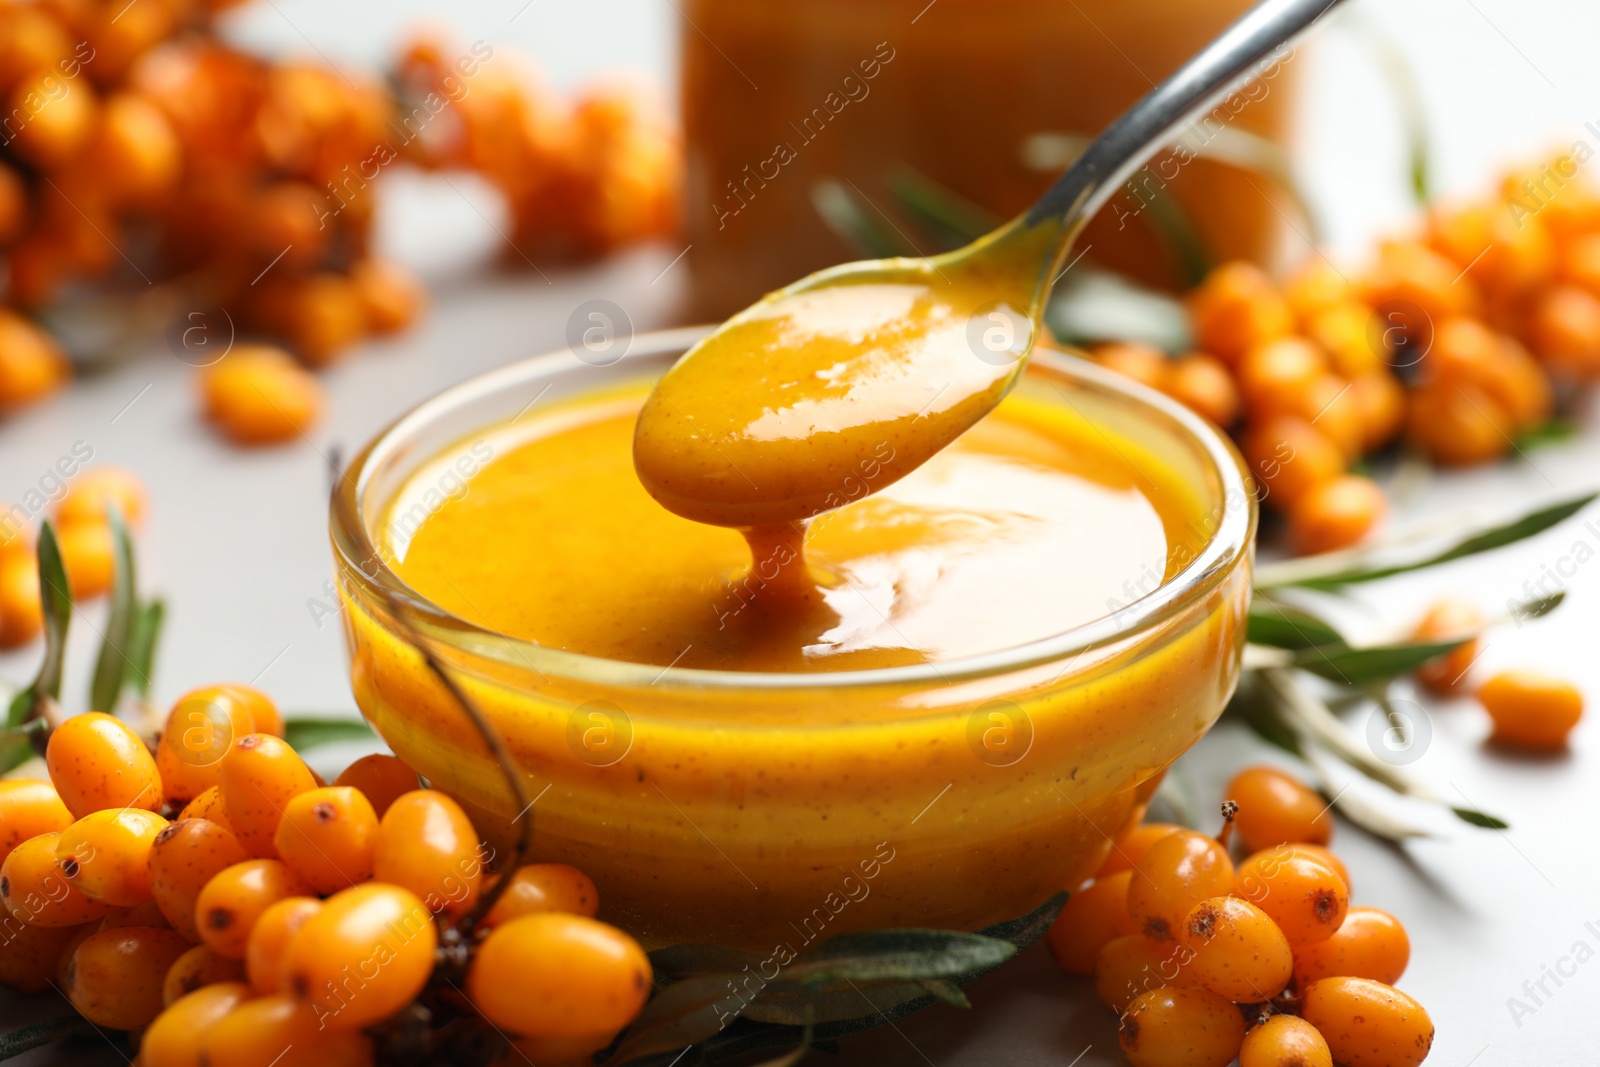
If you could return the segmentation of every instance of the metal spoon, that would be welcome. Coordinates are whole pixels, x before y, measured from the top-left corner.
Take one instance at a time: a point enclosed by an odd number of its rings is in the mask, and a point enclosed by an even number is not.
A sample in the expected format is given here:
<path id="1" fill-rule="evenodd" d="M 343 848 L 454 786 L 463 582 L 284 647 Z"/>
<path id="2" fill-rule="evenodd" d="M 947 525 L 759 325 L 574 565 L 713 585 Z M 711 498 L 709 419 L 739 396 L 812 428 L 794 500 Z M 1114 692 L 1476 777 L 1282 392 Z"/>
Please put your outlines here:
<path id="1" fill-rule="evenodd" d="M 1052 285 L 1083 226 L 1180 127 L 1209 108 L 1341 0 L 1263 0 L 1107 128 L 1025 214 L 964 248 L 932 258 L 898 258 L 845 264 L 816 273 L 762 299 L 692 347 L 660 381 L 639 414 L 634 441 L 634 464 L 645 487 L 666 507 L 695 521 L 746 528 L 796 523 L 886 486 L 918 467 L 993 409 L 1021 375 Z"/>

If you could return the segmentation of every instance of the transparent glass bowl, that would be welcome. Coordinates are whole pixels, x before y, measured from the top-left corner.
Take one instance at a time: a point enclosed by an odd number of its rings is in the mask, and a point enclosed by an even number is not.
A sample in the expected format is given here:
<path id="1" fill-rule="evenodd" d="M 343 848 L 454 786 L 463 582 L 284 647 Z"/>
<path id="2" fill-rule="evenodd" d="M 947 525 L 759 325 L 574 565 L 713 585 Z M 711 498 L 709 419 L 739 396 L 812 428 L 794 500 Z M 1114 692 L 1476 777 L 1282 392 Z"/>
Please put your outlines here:
<path id="1" fill-rule="evenodd" d="M 652 946 L 690 941 L 792 949 L 849 930 L 906 926 L 973 929 L 1018 916 L 1093 873 L 1119 830 L 1138 817 L 1166 767 L 1211 727 L 1237 682 L 1249 597 L 1256 509 L 1246 474 L 1231 444 L 1204 421 L 1160 395 L 1058 351 L 1037 351 L 1019 389 L 1078 408 L 1113 436 L 1133 436 L 1188 482 L 1205 505 L 1195 519 L 1203 548 L 1165 584 L 1105 618 L 1007 650 L 923 665 L 853 672 L 772 674 L 682 669 L 605 660 L 512 639 L 454 617 L 407 588 L 386 563 L 381 524 L 411 475 L 439 458 L 470 453 L 470 442 L 531 404 L 663 373 L 703 331 L 694 328 L 639 336 L 623 359 L 598 367 L 564 350 L 505 367 L 453 387 L 393 423 L 357 456 L 332 498 L 331 528 L 355 697 L 365 716 L 399 756 L 465 805 L 496 848 L 505 849 L 518 818 L 534 818 L 534 859 L 574 864 L 596 880 L 605 916 Z M 506 739 L 536 803 L 523 813 L 485 745 L 405 634 L 420 636 Z M 400 631 L 389 604 L 405 615 Z"/>

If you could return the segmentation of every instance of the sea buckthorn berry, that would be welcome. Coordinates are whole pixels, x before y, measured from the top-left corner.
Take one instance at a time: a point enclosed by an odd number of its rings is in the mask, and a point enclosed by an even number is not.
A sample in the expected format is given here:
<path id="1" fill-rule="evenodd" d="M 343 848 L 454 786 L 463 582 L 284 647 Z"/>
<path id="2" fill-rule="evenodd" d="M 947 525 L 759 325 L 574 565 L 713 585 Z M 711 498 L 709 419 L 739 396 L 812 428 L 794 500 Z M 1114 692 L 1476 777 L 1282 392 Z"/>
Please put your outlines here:
<path id="1" fill-rule="evenodd" d="M 227 820 L 242 845 L 253 855 L 264 858 L 274 856 L 274 837 L 284 809 L 293 798 L 318 787 L 318 782 L 298 755 L 281 739 L 262 733 L 253 733 L 239 739 L 223 759 L 220 774 L 220 786 Z"/>
<path id="2" fill-rule="evenodd" d="M 1240 770 L 1227 784 L 1223 794 L 1239 804 L 1234 824 L 1244 846 L 1252 852 L 1286 842 L 1328 843 L 1333 833 L 1333 818 L 1329 806 L 1319 794 L 1291 776 L 1273 767 L 1257 765 Z"/>
<path id="3" fill-rule="evenodd" d="M 203 1067 L 201 1050 L 204 1039 L 214 1025 L 249 998 L 251 990 L 242 983 L 234 981 L 208 985 L 169 1003 L 144 1034 L 139 1046 L 140 1067 Z"/>
<path id="4" fill-rule="evenodd" d="M 1304 419 L 1291 416 L 1278 416 L 1249 428 L 1239 444 L 1252 474 L 1261 487 L 1259 491 L 1261 500 L 1270 506 L 1282 509 L 1289 508 L 1313 489 L 1334 479 L 1345 471 L 1346 460 L 1339 448 L 1327 435 Z"/>
<path id="5" fill-rule="evenodd" d="M 1228 428 L 1238 420 L 1242 404 L 1238 390 L 1225 365 L 1215 358 L 1203 353 L 1191 353 L 1174 362 L 1167 378 L 1165 392 L 1220 427 Z"/>
<path id="6" fill-rule="evenodd" d="M 623 931 L 586 917 L 549 913 L 521 917 L 495 929 L 480 945 L 467 977 L 467 990 L 473 1002 L 489 1021 L 508 1032 L 560 1036 L 580 1036 L 609 1030 L 615 1032 L 633 1020 L 643 1006 L 652 986 L 652 969 L 643 949 Z"/>
<path id="7" fill-rule="evenodd" d="M 1352 377 L 1350 395 L 1360 416 L 1362 425 L 1362 451 L 1368 453 L 1379 450 L 1391 442 L 1404 426 L 1406 414 L 1406 391 L 1386 369 Z"/>
<path id="8" fill-rule="evenodd" d="M 1142 823 L 1115 840 L 1111 851 L 1096 873 L 1096 879 L 1103 878 L 1120 871 L 1133 869 L 1151 845 L 1162 838 L 1184 828 L 1175 824 L 1163 823 Z"/>
<path id="9" fill-rule="evenodd" d="M 51 832 L 30 839 L 15 847 L 0 868 L 0 900 L 13 919 L 26 924 L 47 927 L 77 926 L 98 920 L 110 912 L 110 905 L 88 898 L 61 871 L 55 855 L 60 833 Z"/>
<path id="10" fill-rule="evenodd" d="M 365 259 L 352 266 L 350 276 L 358 291 L 369 330 L 379 335 L 398 332 L 408 327 L 425 308 L 427 301 L 426 292 L 416 277 L 398 265 L 385 260 Z"/>
<path id="11" fill-rule="evenodd" d="M 380 881 L 403 887 L 423 899 L 433 914 L 462 915 L 475 904 L 481 889 L 482 871 L 481 844 L 473 825 L 457 803 L 435 790 L 417 790 L 398 798 L 384 815 L 378 833 L 373 876 Z"/>
<path id="12" fill-rule="evenodd" d="M 1468 671 L 1480 651 L 1476 635 L 1486 624 L 1485 616 L 1470 602 L 1453 598 L 1440 601 L 1429 608 L 1412 630 L 1411 639 L 1420 642 L 1438 642 L 1461 639 L 1463 643 L 1416 669 L 1415 678 L 1424 688 L 1442 695 L 1452 694 L 1464 688 Z"/>
<path id="13" fill-rule="evenodd" d="M 1559 267 L 1561 280 L 1571 283 L 1600 298 L 1600 232 L 1590 232 L 1576 238 L 1568 243 L 1562 252 Z"/>
<path id="14" fill-rule="evenodd" d="M 1203 987 L 1234 1002 L 1258 1003 L 1269 1000 L 1287 986 L 1292 974 L 1293 961 L 1288 939 L 1266 913 L 1246 900 L 1221 895 L 1201 902 L 1186 917 L 1179 940 L 1189 953 L 1188 970 Z"/>
<path id="15" fill-rule="evenodd" d="M 1295 981 L 1302 990 L 1312 982 L 1331 977 L 1358 977 L 1392 985 L 1400 979 L 1409 963 L 1410 942 L 1403 925 L 1392 915 L 1379 909 L 1355 905 L 1350 908 L 1338 930 L 1329 938 L 1317 943 L 1298 946 L 1296 950 Z"/>
<path id="16" fill-rule="evenodd" d="M 1500 458 L 1510 450 L 1516 426 L 1512 416 L 1477 384 L 1450 382 L 1413 391 L 1407 426 L 1408 437 L 1436 462 L 1447 466 L 1465 466 L 1486 463 Z"/>
<path id="17" fill-rule="evenodd" d="M 160 815 L 137 808 L 94 812 L 80 819 L 60 835 L 56 847 L 58 866 L 66 878 L 90 898 L 118 907 L 132 907 L 151 900 L 149 859 L 154 839 L 169 823 Z"/>
<path id="18" fill-rule="evenodd" d="M 132 472 L 119 467 L 94 467 L 78 475 L 54 510 L 57 523 L 63 526 L 77 522 L 105 522 L 110 506 L 115 506 L 121 518 L 130 525 L 137 525 L 142 521 L 145 511 L 145 494 L 142 484 Z"/>
<path id="19" fill-rule="evenodd" d="M 1361 456 L 1365 430 L 1362 412 L 1358 405 L 1350 382 L 1331 372 L 1318 377 L 1301 392 L 1287 398 L 1282 414 L 1301 418 L 1321 432 L 1338 447 L 1347 463 Z"/>
<path id="20" fill-rule="evenodd" d="M 1386 374 L 1393 353 L 1386 347 L 1384 331 L 1370 307 L 1354 300 L 1323 308 L 1307 322 L 1305 329 L 1306 337 L 1325 353 L 1332 369 L 1342 377 L 1352 380 L 1381 372 Z"/>
<path id="21" fill-rule="evenodd" d="M 1120 1019 L 1119 1045 L 1133 1067 L 1226 1067 L 1238 1054 L 1247 1030 L 1242 1016 L 1234 1004 L 1204 989 L 1171 987 L 1142 994 L 1130 1004 Z"/>
<path id="22" fill-rule="evenodd" d="M 380 819 L 397 798 L 420 788 L 417 772 L 395 756 L 384 754 L 373 754 L 357 760 L 346 768 L 334 781 L 335 786 L 356 788 L 365 796 Z"/>
<path id="23" fill-rule="evenodd" d="M 209 1067 L 370 1067 L 374 1062 L 370 1039 L 358 1032 L 324 1029 L 312 1005 L 281 994 L 248 1000 L 212 1025 L 201 1041 L 201 1063 Z"/>
<path id="24" fill-rule="evenodd" d="M 1582 693 L 1571 683 L 1533 671 L 1505 671 L 1495 675 L 1478 688 L 1476 695 L 1493 722 L 1491 740 L 1504 745 L 1537 750 L 1554 750 L 1565 747 L 1568 736 L 1584 714 Z"/>
<path id="25" fill-rule="evenodd" d="M 230 682 L 208 687 L 197 692 L 213 689 L 226 691 L 239 700 L 250 714 L 255 724 L 255 732 L 281 738 L 284 733 L 284 723 L 282 715 L 276 705 L 266 693 L 250 685 Z"/>
<path id="26" fill-rule="evenodd" d="M 172 928 L 153 900 L 135 906 L 115 908 L 99 922 L 98 929 L 104 930 L 130 926 Z"/>
<path id="27" fill-rule="evenodd" d="M 1334 1061 L 1342 1067 L 1414 1067 L 1426 1058 L 1434 1037 L 1434 1027 L 1424 1008 L 1413 998 L 1385 984 L 1364 978 L 1334 977 L 1312 982 L 1301 994 L 1301 1017 L 1317 1029 L 1328 1043 Z"/>
<path id="28" fill-rule="evenodd" d="M 39 993 L 50 987 L 61 954 L 79 931 L 78 927 L 48 927 L 25 924 L 7 916 L 0 924 L 0 983 L 26 995 Z"/>
<path id="29" fill-rule="evenodd" d="M 1507 335 L 1500 335 L 1496 337 L 1497 357 L 1485 369 L 1485 374 L 1478 383 L 1510 416 L 1518 429 L 1527 429 L 1543 425 L 1551 416 L 1554 401 L 1552 387 L 1546 372 L 1519 341 Z"/>
<path id="30" fill-rule="evenodd" d="M 16 131 L 11 149 L 46 171 L 56 171 L 73 160 L 85 145 L 93 129 L 97 109 L 95 91 L 89 86 L 80 82 L 69 85 L 60 75 L 47 67 L 43 73 L 33 73 L 15 86 L 5 113 L 30 116 L 29 120 Z"/>
<path id="31" fill-rule="evenodd" d="M 72 956 L 66 992 L 74 1007 L 95 1025 L 112 1029 L 133 1030 L 147 1026 L 161 1013 L 163 980 L 172 965 L 190 946 L 177 931 L 164 928 L 125 927 L 94 933 L 78 945 Z"/>
<path id="32" fill-rule="evenodd" d="M 216 363 L 199 371 L 198 381 L 205 416 L 228 438 L 240 445 L 262 445 L 292 440 L 304 433 L 316 421 L 322 406 L 322 390 L 315 378 L 281 350 L 265 346 L 237 346 Z"/>
<path id="33" fill-rule="evenodd" d="M 40 634 L 43 626 L 43 618 L 38 567 L 34 556 L 20 552 L 0 555 L 0 649 L 14 648 L 32 641 Z"/>
<path id="34" fill-rule="evenodd" d="M 324 787 L 300 794 L 287 804 L 274 838 L 277 853 L 311 889 L 320 894 L 332 893 L 372 878 L 379 826 L 378 817 L 365 796 L 351 787 Z"/>
<path id="35" fill-rule="evenodd" d="M 153 899 L 169 922 L 190 941 L 201 940 L 196 920 L 196 907 L 201 891 L 217 874 L 250 858 L 235 836 L 225 827 L 204 819 L 183 817 L 163 829 L 153 842 L 149 859 L 150 884 Z"/>
<path id="36" fill-rule="evenodd" d="M 218 873 L 201 889 L 196 903 L 195 922 L 203 942 L 221 955 L 243 959 L 246 955 L 249 937 L 260 916 L 273 904 L 286 898 L 306 895 L 307 889 L 285 864 L 278 860 L 257 859 L 238 863 Z"/>
<path id="37" fill-rule="evenodd" d="M 1337 870 L 1313 855 L 1309 845 L 1285 844 L 1253 854 L 1237 868 L 1233 893 L 1254 903 L 1274 920 L 1298 953 L 1303 946 L 1328 939 L 1338 930 L 1348 911 L 1348 886 Z"/>
<path id="38" fill-rule="evenodd" d="M 169 1006 L 183 997 L 203 987 L 220 983 L 245 983 L 246 971 L 244 961 L 219 955 L 206 945 L 194 945 L 174 962 L 163 981 L 163 1003 Z"/>
<path id="39" fill-rule="evenodd" d="M 1425 346 L 1435 325 L 1453 316 L 1476 314 L 1481 302 L 1477 287 L 1471 278 L 1461 276 L 1461 270 L 1452 260 L 1419 243 L 1399 241 L 1381 247 L 1377 263 L 1362 283 L 1363 297 L 1387 322 L 1403 327 L 1414 341 Z"/>
<path id="40" fill-rule="evenodd" d="M 1298 322 L 1304 325 L 1328 309 L 1351 304 L 1352 283 L 1324 256 L 1316 255 L 1292 273 L 1284 285 L 1284 296 Z"/>
<path id="41" fill-rule="evenodd" d="M 195 690 L 179 698 L 169 711 L 157 749 L 156 757 L 166 799 L 174 805 L 185 804 L 220 782 L 220 764 L 235 741 L 258 730 L 254 718 L 242 697 L 229 686 L 211 686 Z"/>
<path id="42" fill-rule="evenodd" d="M 1141 935 L 1130 935 L 1117 938 L 1106 944 L 1097 955 L 1094 972 L 1096 993 L 1101 1002 L 1120 1016 L 1140 994 L 1172 986 L 1196 988 L 1198 984 L 1188 970 L 1189 954 L 1182 946 L 1169 942 L 1155 942 Z"/>
<path id="43" fill-rule="evenodd" d="M 1237 367 L 1240 392 L 1247 407 L 1259 417 L 1297 408 L 1300 396 L 1329 371 L 1326 357 L 1316 345 L 1301 337 L 1284 337 L 1250 349 L 1242 357 Z"/>
<path id="44" fill-rule="evenodd" d="M 1302 842 L 1293 844 L 1289 849 L 1296 855 L 1303 856 L 1322 863 L 1337 875 L 1348 889 L 1352 884 L 1348 869 L 1341 859 L 1326 847 Z"/>
<path id="45" fill-rule="evenodd" d="M 108 199 L 118 205 L 143 205 L 158 201 L 177 179 L 182 160 L 182 148 L 169 121 L 155 105 L 138 94 L 122 92 L 108 98 L 97 132 L 87 151 L 87 164 L 95 168 L 96 177 Z"/>
<path id="46" fill-rule="evenodd" d="M 115 547 L 110 527 L 106 522 L 76 522 L 61 527 L 56 531 L 63 563 L 73 598 L 80 601 L 100 596 L 112 587 L 115 570 Z"/>
<path id="47" fill-rule="evenodd" d="M 1091 358 L 1099 365 L 1155 389 L 1164 390 L 1167 385 L 1171 363 L 1160 349 L 1145 344 L 1125 342 L 1114 342 L 1096 346 L 1091 353 Z"/>
<path id="48" fill-rule="evenodd" d="M 212 787 L 205 790 L 183 808 L 179 815 L 179 821 L 189 819 L 204 819 L 222 827 L 232 833 L 232 829 L 227 823 L 224 803 L 221 794 L 220 787 Z"/>
<path id="49" fill-rule="evenodd" d="M 1600 374 L 1600 297 L 1576 286 L 1564 285 L 1548 289 L 1536 301 L 1527 328 L 1528 340 L 1537 357 L 1557 376 L 1582 381 Z"/>
<path id="50" fill-rule="evenodd" d="M 1127 904 L 1129 882 L 1134 872 L 1126 870 L 1098 880 L 1071 896 L 1047 934 L 1047 941 L 1058 965 L 1068 973 L 1086 976 L 1093 974 L 1096 957 L 1101 949 L 1113 939 L 1136 932 Z"/>
<path id="51" fill-rule="evenodd" d="M 1232 262 L 1216 267 L 1188 298 L 1190 316 L 1198 347 L 1228 362 L 1235 362 L 1253 347 L 1287 336 L 1293 329 L 1293 315 L 1288 303 L 1264 272 L 1250 263 Z"/>
<path id="52" fill-rule="evenodd" d="M 90 937 L 99 932 L 99 922 L 70 928 L 71 936 L 56 963 L 55 982 L 57 988 L 64 995 L 71 982 L 73 957 L 78 946 Z"/>
<path id="53" fill-rule="evenodd" d="M 593 881 L 577 868 L 562 864 L 530 864 L 518 868 L 510 875 L 510 881 L 485 918 L 484 926 L 491 927 L 524 915 L 551 912 L 580 915 L 592 918 L 599 913 L 599 895 Z"/>
<path id="54" fill-rule="evenodd" d="M 1246 1035 L 1239 1055 L 1239 1067 L 1333 1067 L 1332 1056 L 1327 1044 L 1315 1027 L 1298 1017 L 1277 1014 L 1251 1029 Z"/>
<path id="55" fill-rule="evenodd" d="M 1177 937 L 1190 911 L 1203 900 L 1228 893 L 1232 886 L 1235 871 L 1225 848 L 1215 839 L 1196 831 L 1182 830 L 1162 838 L 1150 846 L 1136 867 L 1129 882 L 1128 900 L 1129 912 L 1138 930 L 1155 941 L 1172 941 Z"/>
<path id="56" fill-rule="evenodd" d="M 1364 539 L 1382 520 L 1389 506 L 1384 491 L 1371 479 L 1360 475 L 1346 474 L 1313 489 L 1290 509 L 1288 517 L 1289 538 L 1296 551 L 1301 554 L 1316 554 L 1354 545 Z"/>
<path id="57" fill-rule="evenodd" d="M 0 411 L 18 408 L 36 402 L 60 388 L 71 378 L 71 366 L 63 352 L 50 335 L 21 315 L 8 309 L 0 309 Z M 25 273 L 23 246 L 19 245 L 10 251 L 11 294 L 20 301 L 24 301 L 19 282 L 25 281 L 18 271 Z"/>
<path id="58" fill-rule="evenodd" d="M 250 988 L 257 996 L 283 991 L 283 960 L 290 938 L 323 908 L 321 901 L 308 897 L 289 897 L 272 904 L 261 915 L 250 934 L 245 959 Z"/>
<path id="59" fill-rule="evenodd" d="M 36 779 L 0 779 L 0 864 L 21 842 L 46 833 L 59 832 L 71 825 L 73 818 L 52 786 L 47 782 Z"/>
<path id="60" fill-rule="evenodd" d="M 52 781 L 67 809 L 78 819 L 99 810 L 133 808 L 157 811 L 162 801 L 159 774 L 153 756 L 138 735 L 121 721 L 98 711 L 69 717 L 53 731 L 48 743 L 46 759 Z"/>
<path id="61" fill-rule="evenodd" d="M 392 1015 L 411 1002 L 422 989 L 433 969 L 438 934 L 428 909 L 418 897 L 399 886 L 371 883 L 334 894 L 291 938 L 284 953 L 283 972 L 288 991 L 311 1005 L 318 1024 L 337 1031 L 355 1030 Z M 518 974 L 515 994 L 519 999 L 536 995 L 533 975 Z M 351 982 L 352 975 L 359 975 L 361 982 Z M 479 960 L 488 946 L 479 948 Z"/>

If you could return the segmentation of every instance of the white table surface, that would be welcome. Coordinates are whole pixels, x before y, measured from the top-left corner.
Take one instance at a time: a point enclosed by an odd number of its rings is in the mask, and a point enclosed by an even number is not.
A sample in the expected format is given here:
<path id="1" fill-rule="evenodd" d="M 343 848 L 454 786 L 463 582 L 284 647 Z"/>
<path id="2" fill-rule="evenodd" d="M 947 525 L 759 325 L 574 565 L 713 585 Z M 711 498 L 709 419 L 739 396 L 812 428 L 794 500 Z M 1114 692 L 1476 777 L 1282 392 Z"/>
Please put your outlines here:
<path id="1" fill-rule="evenodd" d="M 16 499 L 78 440 L 91 444 L 97 463 L 122 463 L 140 472 L 150 491 L 150 518 L 140 546 L 144 585 L 165 593 L 171 608 L 156 675 L 160 701 L 205 681 L 255 679 L 290 710 L 352 711 L 339 628 L 310 609 L 330 575 L 325 516 L 326 456 L 336 445 L 347 455 L 395 415 L 445 386 L 493 366 L 561 346 L 568 314 L 581 301 L 601 296 L 625 306 L 639 329 L 673 322 L 682 271 L 666 270 L 680 247 L 649 248 L 597 267 L 551 275 L 503 275 L 485 264 L 498 239 L 478 211 L 494 214 L 493 197 L 458 178 L 475 204 L 439 182 L 400 174 L 387 188 L 381 243 L 434 282 L 435 309 L 412 333 L 368 347 L 326 374 L 328 415 L 306 443 L 249 454 L 221 446 L 197 420 L 189 369 L 162 350 L 79 383 L 64 397 L 0 423 L 0 499 Z M 1580 725 L 1568 756 L 1518 759 L 1484 747 L 1485 719 L 1469 702 L 1427 702 L 1434 737 L 1415 769 L 1441 790 L 1508 817 L 1513 829 L 1500 833 L 1443 823 L 1446 837 L 1394 851 L 1344 825 L 1334 844 L 1352 868 L 1356 901 L 1391 909 L 1410 927 L 1415 958 L 1401 985 L 1426 1004 L 1439 1028 L 1431 1063 L 1447 1067 L 1594 1063 L 1600 1036 L 1600 963 L 1562 960 L 1600 953 L 1600 846 L 1590 822 L 1600 810 L 1600 716 Z M 1485 185 L 1493 164 L 1582 139 L 1600 148 L 1599 77 L 1600 7 L 1586 0 L 1356 0 L 1358 14 L 1403 41 L 1424 89 L 1443 188 L 1470 192 Z M 1040 950 L 972 989 L 973 1013 L 941 1007 L 846 1044 L 845 1064 L 1036 1065 L 1121 1064 L 1112 1022 L 1085 983 L 1062 978 Z M 1349 29 L 1333 29 L 1305 59 L 1309 73 L 1300 161 L 1340 252 L 1357 255 L 1371 236 L 1408 218 L 1395 126 L 1369 56 Z M 670 1 L 459 0 L 437 17 L 467 39 L 511 40 L 534 53 L 565 86 L 599 69 L 627 66 L 670 80 L 676 20 Z M 1353 620 L 1374 637 L 1401 626 L 1438 592 L 1463 591 L 1496 610 L 1583 541 L 1600 550 L 1600 520 L 1592 532 L 1577 521 L 1517 548 L 1425 577 L 1396 580 L 1361 596 Z M 279 52 L 320 50 L 337 62 L 375 64 L 407 25 L 444 6 L 430 0 L 363 6 L 274 0 L 247 8 L 235 20 L 241 38 Z M 1506 510 L 1600 482 L 1600 434 L 1487 470 L 1438 478 L 1399 494 L 1396 519 L 1466 509 Z M 1569 580 L 1570 600 L 1551 620 L 1494 632 L 1480 666 L 1548 666 L 1600 693 L 1600 659 L 1593 652 L 1600 607 L 1592 564 Z M 1226 726 L 1214 732 L 1183 762 L 1201 800 L 1212 805 L 1232 768 L 1270 752 Z M 80 697 L 103 607 L 90 607 L 76 630 L 69 668 Z M 16 1025 L 52 1008 L 0 998 L 0 1026 Z M 0 657 L 0 677 L 20 681 L 32 667 L 33 653 Z M 1570 972 L 1537 1001 L 1524 990 L 1550 967 Z M 106 1048 L 81 1062 L 121 1062 Z M 1514 996 L 1534 1010 L 1512 1015 Z M 335 770 L 350 752 L 327 754 Z M 54 1062 L 43 1052 L 19 1063 Z"/>

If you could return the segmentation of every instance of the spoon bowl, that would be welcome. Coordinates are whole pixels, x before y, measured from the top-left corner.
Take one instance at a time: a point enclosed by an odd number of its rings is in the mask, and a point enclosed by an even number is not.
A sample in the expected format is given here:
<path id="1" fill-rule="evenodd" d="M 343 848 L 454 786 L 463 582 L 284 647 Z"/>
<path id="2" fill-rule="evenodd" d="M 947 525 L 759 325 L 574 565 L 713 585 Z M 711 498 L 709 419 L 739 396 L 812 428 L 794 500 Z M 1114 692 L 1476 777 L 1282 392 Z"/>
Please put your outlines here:
<path id="1" fill-rule="evenodd" d="M 1017 381 L 1033 344 L 1056 273 L 1084 224 L 1137 168 L 1167 143 L 1176 129 L 1209 106 L 1341 0 L 1264 0 L 1103 132 L 1027 213 L 964 248 L 932 258 L 901 258 L 850 263 L 816 273 L 760 300 L 693 347 L 660 381 L 639 415 L 634 440 L 634 465 L 645 488 L 669 510 L 699 522 L 741 528 L 790 527 L 893 483 L 928 460 L 991 411 Z"/>

